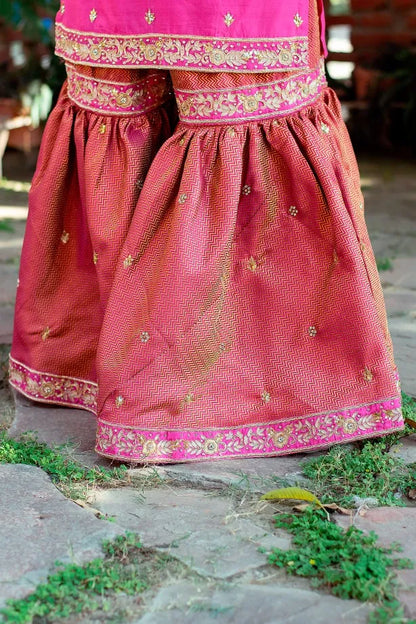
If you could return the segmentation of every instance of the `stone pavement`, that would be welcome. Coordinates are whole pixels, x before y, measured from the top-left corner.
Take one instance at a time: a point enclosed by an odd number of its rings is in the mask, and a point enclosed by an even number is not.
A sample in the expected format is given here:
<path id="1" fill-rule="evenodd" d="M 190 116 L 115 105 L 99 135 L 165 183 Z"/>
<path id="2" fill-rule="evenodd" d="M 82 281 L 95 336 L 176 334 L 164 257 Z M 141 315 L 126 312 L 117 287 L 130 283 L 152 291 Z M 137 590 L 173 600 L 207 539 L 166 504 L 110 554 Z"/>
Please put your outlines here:
<path id="1" fill-rule="evenodd" d="M 259 503 L 258 494 L 270 489 L 278 478 L 289 485 L 302 481 L 301 466 L 304 455 L 279 458 L 234 460 L 130 469 L 130 487 L 93 488 L 88 495 L 86 508 L 82 508 L 61 494 L 42 470 L 31 466 L 0 465 L 0 544 L 0 607 L 9 597 L 22 597 L 47 576 L 55 560 L 83 562 L 100 554 L 100 540 L 112 538 L 128 529 L 139 533 L 145 547 L 172 554 L 190 573 L 187 578 L 170 576 L 137 606 L 127 621 L 136 624 L 209 624 L 215 618 L 224 623 L 303 624 L 306 618 L 313 624 L 325 624 L 336 621 L 360 624 L 365 622 L 372 607 L 353 601 L 345 601 L 312 589 L 305 580 L 288 577 L 281 571 L 268 565 L 260 548 L 289 548 L 289 536 L 273 526 L 274 507 L 267 503 Z M 362 176 L 369 230 L 377 257 L 390 260 L 393 268 L 381 274 L 397 361 L 405 392 L 416 397 L 416 165 L 407 163 L 363 161 Z M 11 435 L 35 429 L 39 438 L 51 444 L 73 441 L 73 455 L 85 465 L 110 465 L 107 461 L 96 456 L 93 451 L 95 422 L 91 415 L 83 411 L 35 405 L 26 399 L 18 398 Z M 0 344 L 7 345 L 11 340 L 13 302 L 24 223 L 27 195 L 18 188 L 12 191 L 0 189 L 0 220 L 7 217 L 13 225 L 14 232 L 0 231 Z M 354 522 L 364 530 L 375 530 L 384 545 L 396 541 L 402 544 L 404 553 L 416 562 L 416 507 L 372 509 Z M 400 573 L 401 598 L 408 615 L 416 618 L 416 571 L 403 569 Z M 416 462 L 416 435 L 407 438 L 399 452 L 407 463 Z M 4 391 L 0 396 L 0 425 L 2 410 L 8 399 Z M 96 518 L 97 509 L 114 520 L 110 522 Z M 87 623 L 95 621 L 86 617 L 70 621 Z M 345 525 L 351 519 L 339 516 L 338 522 Z"/>

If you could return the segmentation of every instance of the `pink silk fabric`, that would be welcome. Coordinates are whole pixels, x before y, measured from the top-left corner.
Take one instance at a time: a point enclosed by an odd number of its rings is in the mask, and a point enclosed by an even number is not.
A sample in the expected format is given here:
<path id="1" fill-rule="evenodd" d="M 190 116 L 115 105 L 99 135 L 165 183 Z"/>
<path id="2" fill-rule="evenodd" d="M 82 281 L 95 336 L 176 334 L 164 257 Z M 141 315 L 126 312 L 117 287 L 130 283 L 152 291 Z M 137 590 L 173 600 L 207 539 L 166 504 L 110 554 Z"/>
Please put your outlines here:
<path id="1" fill-rule="evenodd" d="M 257 72 L 284 71 L 311 67 L 309 45 L 309 26 L 315 19 L 315 3 L 310 0 L 271 0 L 267 2 L 232 0 L 212 2 L 205 0 L 199 1 L 183 0 L 167 11 L 165 0 L 154 0 L 151 4 L 124 2 L 117 0 L 63 0 L 56 19 L 56 53 L 69 62 L 101 66 L 155 67 L 173 69 L 192 69 L 198 71 Z M 322 52 L 326 55 L 324 14 L 322 0 L 318 0 Z"/>
<path id="2" fill-rule="evenodd" d="M 33 400 L 82 408 L 97 413 L 97 453 L 127 462 L 156 463 L 289 454 L 403 429 L 398 381 L 379 278 L 366 226 L 358 169 L 336 96 L 326 85 L 322 60 L 322 1 L 274 2 L 258 6 L 251 2 L 210 3 L 179 3 L 169 12 L 157 1 L 151 7 L 109 2 L 73 2 L 63 4 L 58 17 L 57 50 L 67 60 L 68 80 L 47 125 L 30 197 L 30 210 L 21 264 L 10 370 L 11 385 Z M 173 89 L 180 119 L 177 125 L 171 98 Z"/>
<path id="3" fill-rule="evenodd" d="M 69 84 L 65 84 L 57 105 L 50 115 L 44 134 L 37 167 L 29 196 L 29 215 L 21 259 L 19 283 L 16 298 L 14 333 L 11 357 L 12 367 L 11 383 L 30 398 L 95 410 L 96 400 L 96 351 L 102 320 L 114 274 L 115 265 L 129 227 L 146 174 L 157 150 L 171 132 L 167 111 L 171 87 L 167 73 L 144 70 L 116 70 L 114 76 L 105 70 L 78 67 L 77 71 L 68 67 Z M 112 115 L 106 110 L 111 101 Z"/>

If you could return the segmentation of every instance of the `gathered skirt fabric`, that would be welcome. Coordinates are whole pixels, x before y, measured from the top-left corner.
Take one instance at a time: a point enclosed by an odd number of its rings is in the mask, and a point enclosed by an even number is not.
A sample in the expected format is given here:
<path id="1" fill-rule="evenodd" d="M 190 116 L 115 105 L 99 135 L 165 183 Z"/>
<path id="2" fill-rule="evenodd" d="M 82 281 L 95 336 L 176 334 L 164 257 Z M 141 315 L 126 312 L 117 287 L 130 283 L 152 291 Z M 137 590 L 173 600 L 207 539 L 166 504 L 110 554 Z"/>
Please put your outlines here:
<path id="1" fill-rule="evenodd" d="M 116 263 L 126 236 L 147 172 L 157 150 L 171 132 L 167 109 L 171 91 L 167 73 L 150 70 L 103 70 L 86 67 L 68 68 L 68 79 L 46 125 L 37 167 L 29 197 L 29 213 L 21 261 L 16 301 L 14 333 L 10 364 L 10 381 L 15 388 L 33 400 L 96 410 L 97 381 L 96 354 L 106 304 L 113 280 Z"/>
<path id="2" fill-rule="evenodd" d="M 403 428 L 397 379 L 381 288 L 364 218 L 364 208 L 357 165 L 336 97 L 330 89 L 311 80 L 303 90 L 272 76 L 172 72 L 181 121 L 154 158 L 143 187 L 117 264 L 98 345 L 97 369 L 99 379 L 97 453 L 129 462 L 177 462 L 216 458 L 279 455 L 324 447 L 336 443 L 379 435 Z"/>

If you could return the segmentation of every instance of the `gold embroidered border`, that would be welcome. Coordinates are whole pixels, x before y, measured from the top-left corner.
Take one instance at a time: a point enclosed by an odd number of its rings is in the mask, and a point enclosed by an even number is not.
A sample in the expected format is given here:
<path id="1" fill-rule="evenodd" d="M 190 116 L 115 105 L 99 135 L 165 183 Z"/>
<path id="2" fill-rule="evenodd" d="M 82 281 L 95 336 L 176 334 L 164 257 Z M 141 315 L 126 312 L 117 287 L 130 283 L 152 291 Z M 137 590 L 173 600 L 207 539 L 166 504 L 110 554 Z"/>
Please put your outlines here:
<path id="1" fill-rule="evenodd" d="M 338 443 L 377 436 L 403 429 L 403 420 L 399 397 L 365 405 L 332 412 L 310 415 L 304 417 L 283 419 L 277 422 L 207 430 L 180 430 L 158 431 L 112 423 L 99 419 L 98 424 L 96 452 L 102 455 L 123 461 L 147 463 L 162 463 L 192 461 L 221 458 L 269 456 L 283 455 L 326 447 Z"/>
<path id="2" fill-rule="evenodd" d="M 297 74 L 288 79 L 265 84 L 257 84 L 245 89 L 232 89 L 207 92 L 199 91 L 175 91 L 179 114 L 181 121 L 193 123 L 220 123 L 225 120 L 246 121 L 261 119 L 272 116 L 286 115 L 314 103 L 321 93 L 323 89 L 327 86 L 323 63 L 317 71 Z"/>
<path id="3" fill-rule="evenodd" d="M 29 399 L 45 403 L 65 405 L 65 406 L 83 409 L 96 413 L 96 401 L 98 390 L 97 384 L 90 381 L 72 377 L 53 374 L 36 371 L 28 367 L 22 363 L 9 356 L 9 383 L 14 388 Z"/>
<path id="4" fill-rule="evenodd" d="M 112 66 L 171 69 L 186 69 L 198 71 L 272 72 L 308 68 L 308 36 L 268 39 L 221 39 L 160 34 L 148 35 L 119 35 L 87 33 L 69 29 L 57 22 L 55 30 L 56 45 L 55 52 L 67 61 L 103 67 Z"/>
<path id="5" fill-rule="evenodd" d="M 71 65 L 67 63 L 68 87 L 68 97 L 80 107 L 91 111 L 117 115 L 135 115 L 148 112 L 160 106 L 171 97 L 170 82 L 167 75 L 161 72 L 153 74 L 136 83 L 118 83 L 90 77 L 79 73 Z"/>

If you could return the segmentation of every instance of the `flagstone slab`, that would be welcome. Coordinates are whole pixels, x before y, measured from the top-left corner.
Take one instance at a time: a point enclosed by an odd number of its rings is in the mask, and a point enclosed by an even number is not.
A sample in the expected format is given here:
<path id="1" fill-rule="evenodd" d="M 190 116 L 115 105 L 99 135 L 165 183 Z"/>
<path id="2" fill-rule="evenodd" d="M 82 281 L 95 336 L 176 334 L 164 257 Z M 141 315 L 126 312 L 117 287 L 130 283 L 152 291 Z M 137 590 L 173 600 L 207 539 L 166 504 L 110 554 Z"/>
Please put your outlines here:
<path id="1" fill-rule="evenodd" d="M 265 523 L 260 520 L 253 508 L 249 513 L 235 511 L 231 498 L 209 495 L 205 492 L 194 489 L 166 488 L 151 489 L 141 492 L 133 488 L 122 488 L 97 491 L 91 500 L 91 504 L 105 514 L 113 517 L 116 524 L 128 530 L 138 533 L 144 546 L 166 550 L 200 575 L 225 579 L 265 565 L 267 561 L 265 554 L 259 552 L 259 548 L 270 549 L 275 547 L 287 549 L 290 545 L 290 539 L 288 535 L 273 528 L 271 519 Z"/>
<path id="2" fill-rule="evenodd" d="M 163 588 L 148 607 L 146 614 L 134 622 L 134 624 L 179 624 L 211 624 L 216 621 L 226 624 L 302 624 L 309 622 L 315 624 L 327 624 L 331 622 L 350 624 L 366 624 L 371 607 L 355 601 L 342 600 L 332 596 L 312 591 L 274 585 L 265 587 L 247 584 L 238 586 L 232 585 L 217 587 L 204 587 L 185 580 Z"/>
<path id="3" fill-rule="evenodd" d="M 1 545 L 0 570 L 0 608 L 10 598 L 21 598 L 33 591 L 37 584 L 45 581 L 49 572 L 53 571 L 55 561 L 81 563 L 102 556 L 101 544 L 104 539 L 112 539 L 117 535 L 123 533 L 123 529 L 107 521 L 97 519 L 94 514 L 80 507 L 66 498 L 53 484 L 47 474 L 37 467 L 22 465 L 2 464 L 0 468 L 0 541 Z"/>

